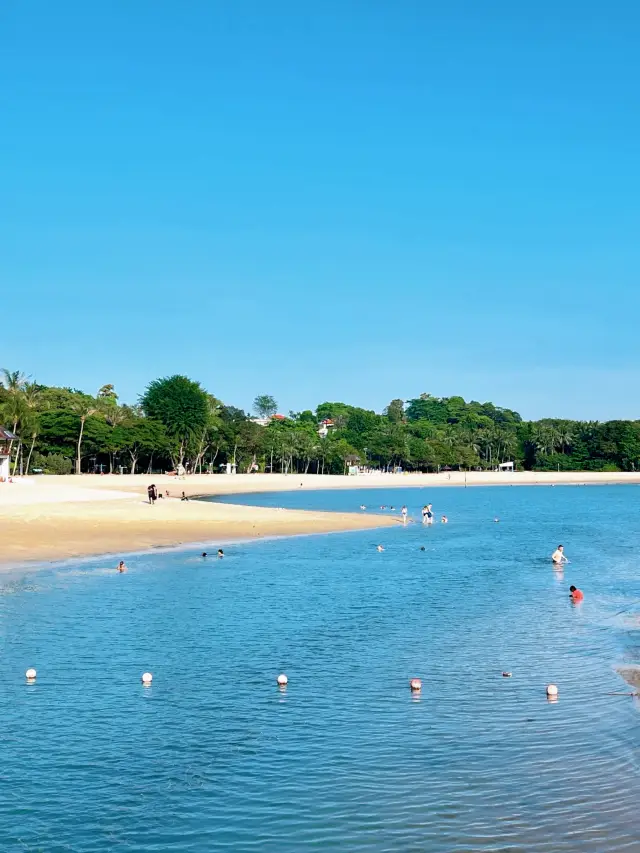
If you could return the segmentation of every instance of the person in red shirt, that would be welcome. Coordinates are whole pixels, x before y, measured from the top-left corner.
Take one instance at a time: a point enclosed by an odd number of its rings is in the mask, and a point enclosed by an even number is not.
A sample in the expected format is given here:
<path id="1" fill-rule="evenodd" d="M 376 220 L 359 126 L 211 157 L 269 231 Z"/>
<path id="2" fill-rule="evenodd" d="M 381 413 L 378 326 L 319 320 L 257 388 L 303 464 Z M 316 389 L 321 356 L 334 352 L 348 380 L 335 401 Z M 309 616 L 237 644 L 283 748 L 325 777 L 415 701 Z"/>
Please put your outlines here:
<path id="1" fill-rule="evenodd" d="M 584 598 L 584 594 L 578 589 L 572 585 L 570 588 L 570 596 L 573 603 L 581 602 Z"/>

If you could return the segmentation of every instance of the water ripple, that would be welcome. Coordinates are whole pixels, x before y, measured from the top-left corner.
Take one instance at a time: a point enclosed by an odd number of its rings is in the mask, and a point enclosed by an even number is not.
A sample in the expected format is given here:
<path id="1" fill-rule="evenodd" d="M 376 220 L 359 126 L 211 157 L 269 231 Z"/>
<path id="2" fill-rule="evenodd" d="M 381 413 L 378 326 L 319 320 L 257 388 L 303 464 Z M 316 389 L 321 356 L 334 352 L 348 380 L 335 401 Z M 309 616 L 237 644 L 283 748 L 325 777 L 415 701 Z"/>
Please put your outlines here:
<path id="1" fill-rule="evenodd" d="M 640 624 L 633 612 L 615 615 L 640 595 L 635 575 L 639 555 L 636 489 L 441 490 L 436 499 L 452 520 L 447 528 L 384 530 L 385 554 L 374 552 L 380 533 L 370 532 L 234 546 L 224 561 L 195 561 L 192 554 L 162 553 L 133 557 L 128 575 L 105 572 L 104 559 L 5 579 L 0 587 L 2 758 L 0 765 L 0 833 L 3 851 L 181 853 L 231 850 L 292 853 L 304 850 L 542 853 L 640 853 L 637 805 L 640 794 L 638 703 L 629 696 L 608 695 L 632 690 L 639 680 Z M 347 508 L 339 502 L 390 504 L 388 495 L 308 493 L 290 500 L 310 501 L 313 508 Z M 560 580 L 544 558 L 561 533 L 574 561 Z M 570 607 L 566 587 L 576 581 L 588 593 L 582 608 Z M 425 496 L 409 492 L 392 497 L 417 512 Z M 620 553 L 604 563 L 600 556 L 609 540 L 621 543 Z M 558 702 L 547 702 L 544 689 L 551 680 L 561 686 Z M 407 681 L 415 675 L 424 681 L 421 695 L 411 695 Z M 23 673 L 30 664 L 38 667 L 38 682 L 27 686 Z M 290 676 L 287 690 L 278 690 L 274 677 L 283 670 Z M 140 685 L 140 674 L 148 668 L 155 676 L 151 688 Z"/>

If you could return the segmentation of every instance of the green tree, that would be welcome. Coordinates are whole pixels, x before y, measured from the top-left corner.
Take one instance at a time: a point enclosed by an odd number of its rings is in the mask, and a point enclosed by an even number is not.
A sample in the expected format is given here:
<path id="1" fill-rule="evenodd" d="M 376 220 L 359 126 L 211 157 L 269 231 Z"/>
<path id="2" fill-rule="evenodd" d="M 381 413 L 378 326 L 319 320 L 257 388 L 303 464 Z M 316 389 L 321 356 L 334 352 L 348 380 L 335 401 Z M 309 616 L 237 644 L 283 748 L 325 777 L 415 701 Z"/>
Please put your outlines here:
<path id="1" fill-rule="evenodd" d="M 159 421 L 134 415 L 122 424 L 115 428 L 117 444 L 125 451 L 129 458 L 131 475 L 136 473 L 138 462 L 142 454 L 148 454 L 152 457 L 154 453 L 169 453 L 169 444 L 164 426 Z"/>
<path id="2" fill-rule="evenodd" d="M 99 400 L 111 400 L 118 401 L 118 395 L 115 391 L 115 388 L 113 384 L 104 384 L 99 390 L 97 396 Z"/>
<path id="3" fill-rule="evenodd" d="M 384 413 L 391 422 L 397 424 L 404 422 L 404 401 L 400 399 L 394 399 L 389 404 Z"/>
<path id="4" fill-rule="evenodd" d="M 257 416 L 261 418 L 267 418 L 273 416 L 277 411 L 277 403 L 274 396 L 264 394 L 256 396 L 253 402 L 253 409 Z"/>
<path id="5" fill-rule="evenodd" d="M 198 382 L 193 381 L 182 375 L 174 376 L 158 379 L 150 383 L 141 399 L 141 406 L 146 416 L 162 423 L 171 442 L 172 463 L 177 467 L 183 465 L 189 444 L 197 440 L 206 426 L 209 415 L 209 403 L 207 395 Z"/>
<path id="6" fill-rule="evenodd" d="M 71 407 L 71 411 L 78 416 L 80 423 L 79 433 L 77 438 L 75 472 L 77 475 L 81 474 L 82 452 L 82 447 L 85 427 L 87 418 L 94 414 L 98 411 L 98 404 L 95 398 L 82 394 L 76 396 L 72 402 Z"/>
<path id="7" fill-rule="evenodd" d="M 20 371 L 10 371 L 4 368 L 0 372 L 0 383 L 5 391 L 4 398 L 4 403 L 2 409 L 2 417 L 8 419 L 12 425 L 12 433 L 17 433 L 18 424 L 25 413 L 25 407 L 24 394 L 28 381 L 28 377 Z M 14 440 L 9 441 L 9 456 L 11 456 L 13 447 Z M 14 464 L 14 474 L 18 456 L 18 452 L 16 452 L 16 461 Z"/>
<path id="8" fill-rule="evenodd" d="M 24 395 L 25 412 L 22 430 L 23 435 L 27 435 L 31 438 L 31 442 L 24 471 L 28 475 L 31 460 L 40 426 L 38 407 L 41 393 L 40 388 L 36 383 L 29 383 L 25 386 Z"/>
<path id="9" fill-rule="evenodd" d="M 212 462 L 217 458 L 220 442 L 222 422 L 221 417 L 221 409 L 222 405 L 220 401 L 212 395 L 207 394 L 207 418 L 204 426 L 200 434 L 197 438 L 195 457 L 193 461 L 192 469 L 195 474 L 198 469 L 201 473 L 202 467 L 202 461 L 214 443 L 216 444 L 216 450 Z"/>

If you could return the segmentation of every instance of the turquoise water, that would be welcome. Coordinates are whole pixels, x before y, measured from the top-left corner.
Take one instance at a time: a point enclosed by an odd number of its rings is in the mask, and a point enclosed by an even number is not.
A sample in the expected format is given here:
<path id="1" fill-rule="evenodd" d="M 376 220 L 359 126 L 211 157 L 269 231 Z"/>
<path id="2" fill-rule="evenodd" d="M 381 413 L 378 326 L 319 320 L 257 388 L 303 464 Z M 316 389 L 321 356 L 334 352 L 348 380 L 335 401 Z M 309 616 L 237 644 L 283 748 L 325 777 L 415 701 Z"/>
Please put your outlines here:
<path id="1" fill-rule="evenodd" d="M 613 666 L 640 663 L 640 608 L 614 616 L 640 597 L 640 489 L 633 487 L 572 488 L 558 487 L 341 492 L 300 492 L 246 498 L 260 504 L 343 510 L 406 503 L 415 516 L 427 498 L 451 519 L 448 526 L 396 528 L 226 546 L 225 561 L 199 559 L 199 549 L 131 556 L 129 574 L 118 576 L 105 558 L 0 577 L 1 750 L 0 847 L 3 851 L 154 851 L 372 851 L 535 851 L 539 853 L 640 850 L 640 720 L 635 699 L 607 694 L 630 689 Z M 554 573 L 547 556 L 562 541 L 572 562 L 561 577 Z M 567 601 L 570 582 L 585 590 L 585 602 L 577 609 Z M 559 684 L 559 702 L 550 704 L 544 694 L 547 682 Z M 414 675 L 424 680 L 421 696 L 411 696 L 407 682 Z M 39 669 L 35 685 L 24 683 L 27 666 Z M 279 671 L 290 677 L 284 693 L 274 683 Z M 152 688 L 139 684 L 144 670 L 154 672 Z"/>

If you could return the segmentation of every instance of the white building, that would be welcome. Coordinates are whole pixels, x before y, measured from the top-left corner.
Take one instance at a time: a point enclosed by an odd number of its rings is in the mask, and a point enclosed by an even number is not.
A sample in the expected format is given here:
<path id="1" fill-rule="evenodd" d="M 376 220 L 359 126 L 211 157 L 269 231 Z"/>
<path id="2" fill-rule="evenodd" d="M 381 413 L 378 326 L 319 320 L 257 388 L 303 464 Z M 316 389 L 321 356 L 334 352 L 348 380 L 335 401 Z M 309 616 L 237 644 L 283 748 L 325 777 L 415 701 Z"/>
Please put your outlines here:
<path id="1" fill-rule="evenodd" d="M 10 451 L 12 442 L 18 438 L 12 433 L 3 427 L 0 427 L 0 482 L 5 482 L 9 479 L 10 473 Z"/>
<path id="2" fill-rule="evenodd" d="M 250 419 L 252 423 L 262 426 L 268 426 L 273 420 L 282 422 L 287 420 L 286 416 L 279 414 L 275 414 L 267 417 L 255 417 Z"/>
<path id="3" fill-rule="evenodd" d="M 324 419 L 320 424 L 318 428 L 318 435 L 322 438 L 326 438 L 330 430 L 334 428 L 335 425 L 332 419 Z"/>

